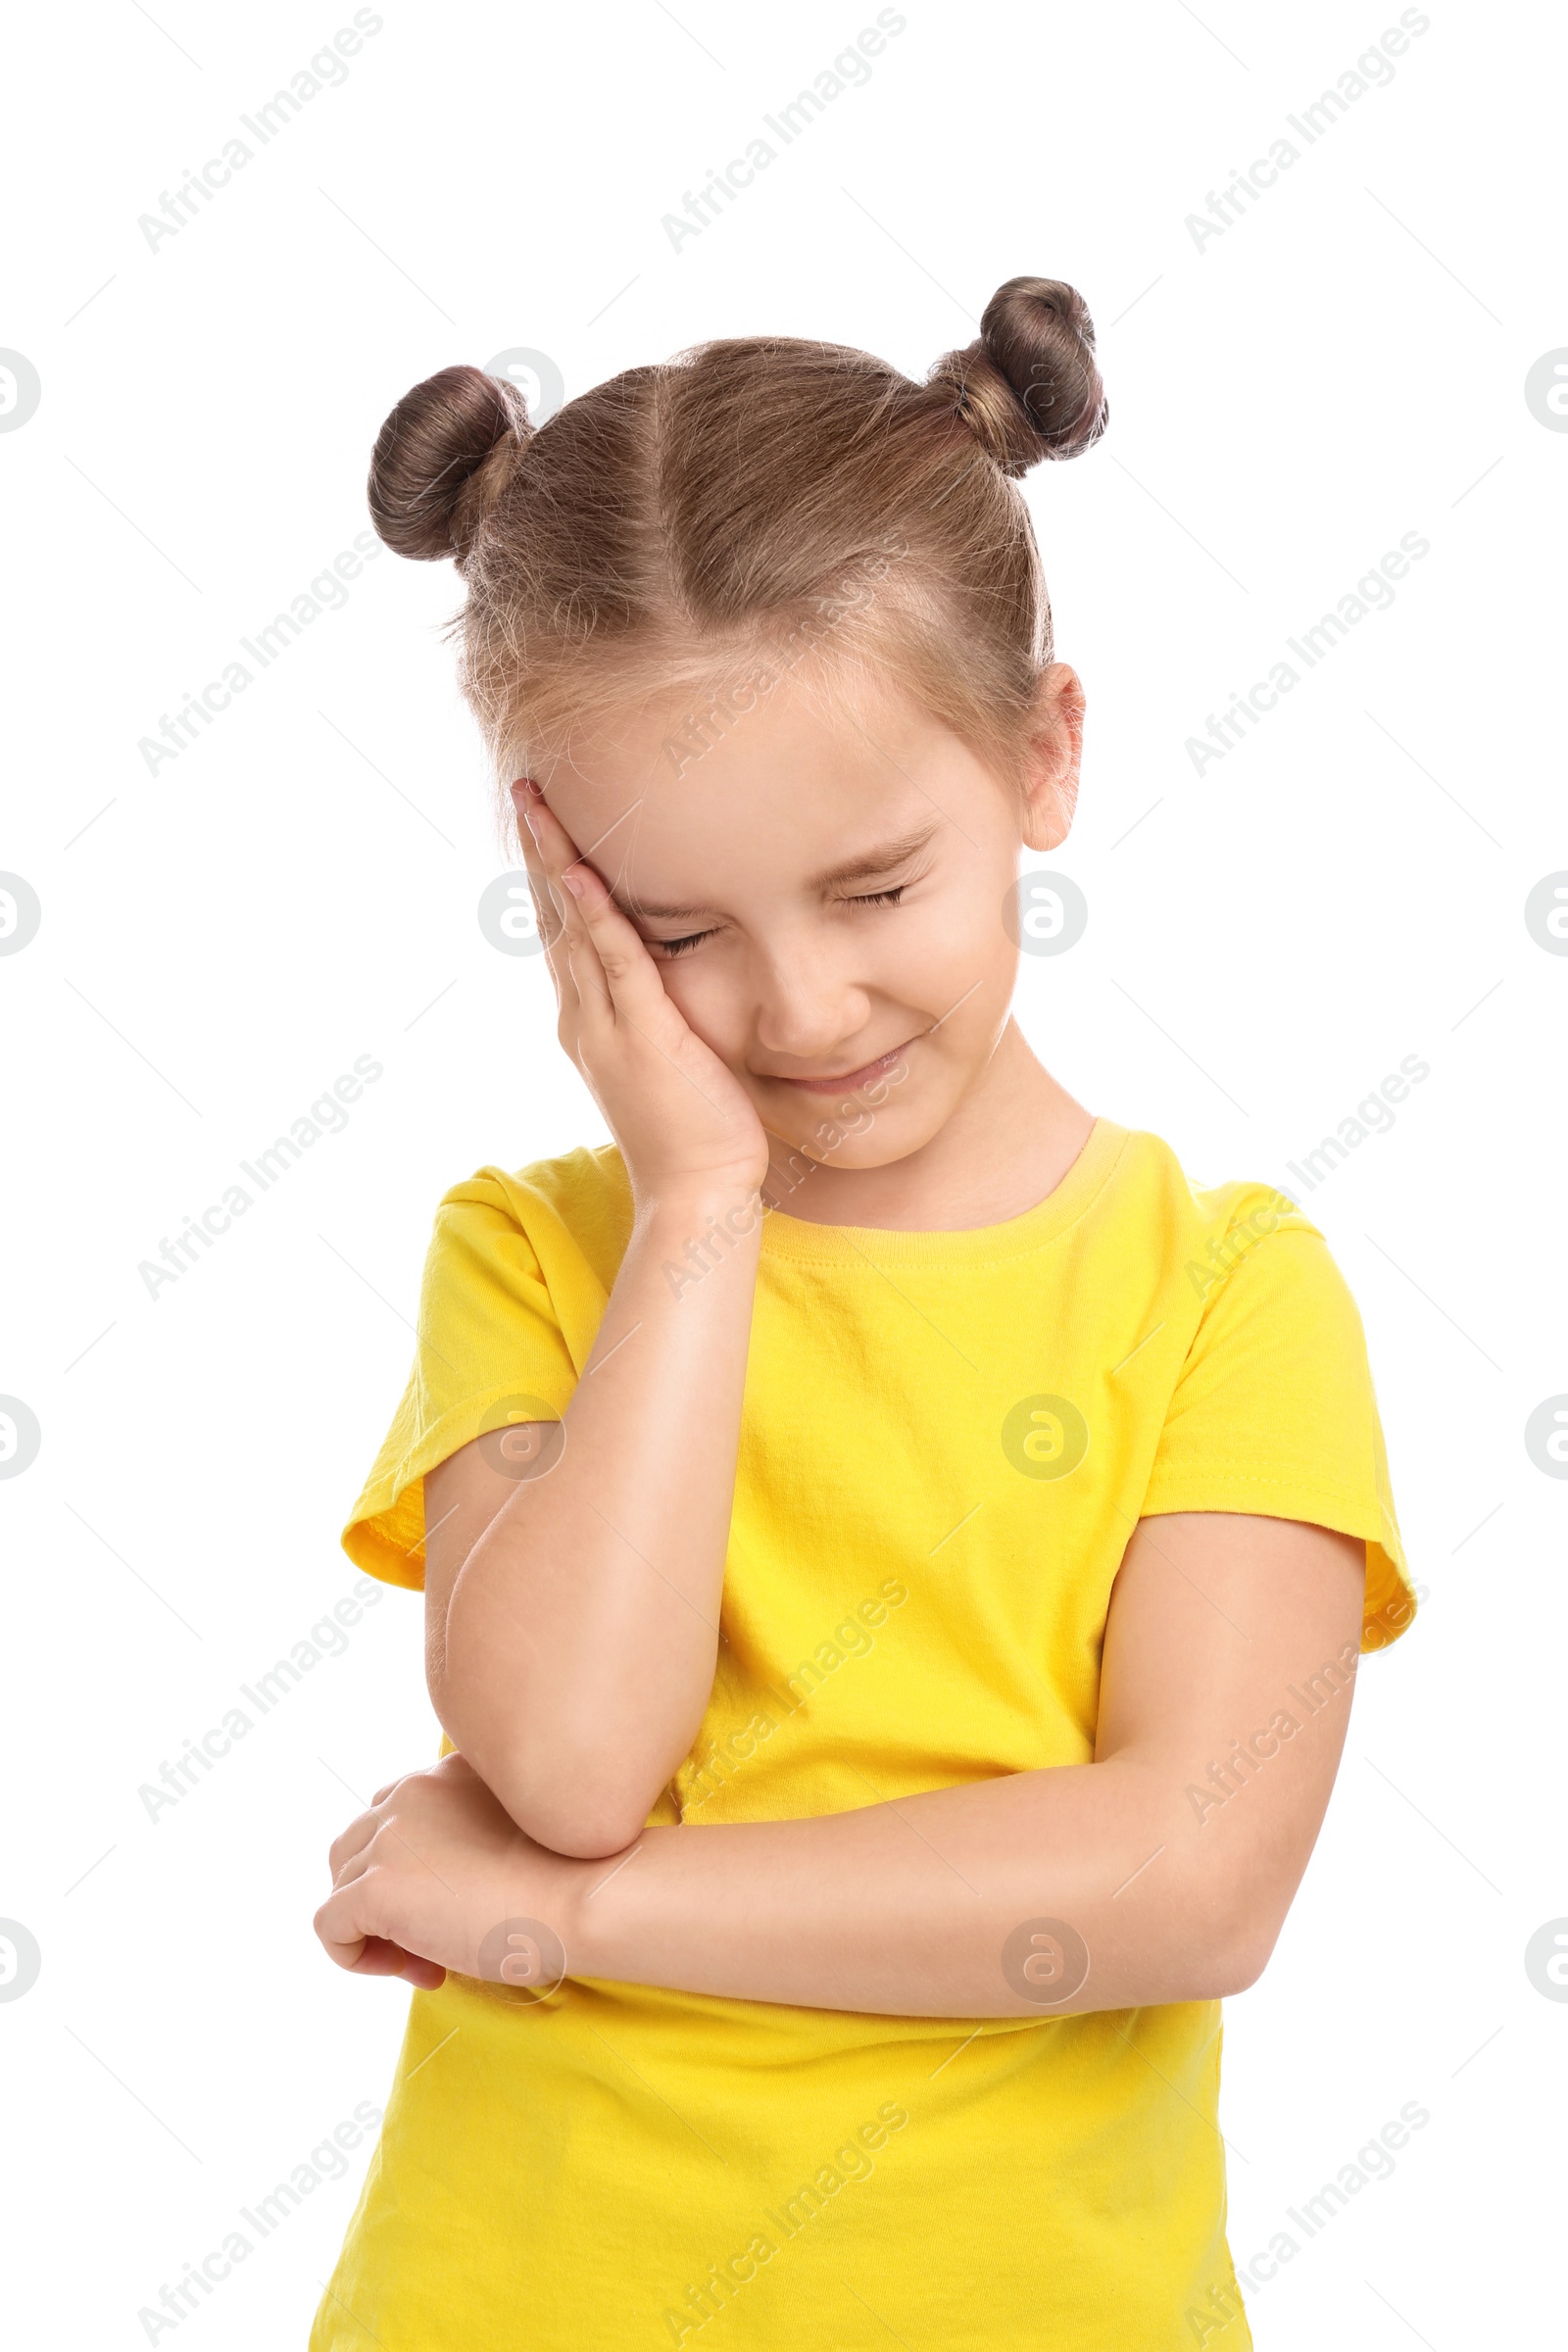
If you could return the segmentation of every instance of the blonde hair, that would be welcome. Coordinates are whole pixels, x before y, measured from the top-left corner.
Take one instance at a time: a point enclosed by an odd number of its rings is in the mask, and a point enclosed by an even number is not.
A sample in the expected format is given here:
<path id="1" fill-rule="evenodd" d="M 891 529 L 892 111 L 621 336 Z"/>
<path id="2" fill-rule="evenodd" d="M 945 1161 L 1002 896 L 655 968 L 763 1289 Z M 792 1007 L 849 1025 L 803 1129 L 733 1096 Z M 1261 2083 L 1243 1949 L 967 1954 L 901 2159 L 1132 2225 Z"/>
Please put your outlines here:
<path id="1" fill-rule="evenodd" d="M 922 384 L 861 350 L 789 338 L 723 338 L 623 373 L 575 397 L 535 430 L 518 389 L 472 367 L 450 367 L 412 389 L 389 415 L 375 442 L 368 482 L 369 511 L 382 541 L 409 558 L 456 561 L 467 593 L 456 621 L 461 680 L 504 785 L 564 752 L 578 724 L 656 690 L 745 668 L 765 687 L 806 648 L 890 675 L 1006 775 L 1019 772 L 1040 670 L 1053 657 L 1051 612 L 1031 520 L 1015 479 L 1039 461 L 1071 458 L 1094 444 L 1108 421 L 1091 318 L 1076 290 L 1052 280 L 1017 276 L 992 296 L 976 341 L 936 361 Z"/>

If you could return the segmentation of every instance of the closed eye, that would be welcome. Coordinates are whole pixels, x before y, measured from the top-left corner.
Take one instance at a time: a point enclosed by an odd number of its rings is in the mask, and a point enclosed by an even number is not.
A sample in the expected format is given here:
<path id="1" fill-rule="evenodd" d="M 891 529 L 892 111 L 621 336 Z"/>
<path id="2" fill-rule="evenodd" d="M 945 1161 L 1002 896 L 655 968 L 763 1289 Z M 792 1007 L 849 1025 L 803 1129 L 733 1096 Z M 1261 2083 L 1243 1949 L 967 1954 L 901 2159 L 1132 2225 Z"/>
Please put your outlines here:
<path id="1" fill-rule="evenodd" d="M 665 941 L 649 941 L 645 943 L 658 957 L 671 959 L 696 947 L 702 940 L 713 935 L 711 931 L 705 931 Z"/>
<path id="2" fill-rule="evenodd" d="M 715 933 L 710 929 L 662 941 L 649 941 L 645 943 L 659 959 L 673 959 L 690 951 Z M 898 905 L 909 884 L 906 883 L 877 893 L 857 895 L 842 902 L 843 904 L 879 906 Z"/>

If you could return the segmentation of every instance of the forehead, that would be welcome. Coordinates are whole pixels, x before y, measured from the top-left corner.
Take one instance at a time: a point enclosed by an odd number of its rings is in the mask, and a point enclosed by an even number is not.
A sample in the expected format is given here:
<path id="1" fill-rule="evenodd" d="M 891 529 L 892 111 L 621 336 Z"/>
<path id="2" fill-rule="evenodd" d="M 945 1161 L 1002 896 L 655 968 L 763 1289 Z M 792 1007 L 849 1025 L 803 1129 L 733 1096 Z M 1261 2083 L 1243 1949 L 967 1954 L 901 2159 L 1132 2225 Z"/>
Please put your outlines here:
<path id="1" fill-rule="evenodd" d="M 873 673 L 847 673 L 805 664 L 761 693 L 724 692 L 748 673 L 739 666 L 705 685 L 676 685 L 637 699 L 577 733 L 566 754 L 538 776 L 550 805 L 574 840 L 616 889 L 647 899 L 708 904 L 764 880 L 797 880 L 931 823 L 965 791 L 965 768 L 978 768 L 967 749 L 907 693 Z"/>

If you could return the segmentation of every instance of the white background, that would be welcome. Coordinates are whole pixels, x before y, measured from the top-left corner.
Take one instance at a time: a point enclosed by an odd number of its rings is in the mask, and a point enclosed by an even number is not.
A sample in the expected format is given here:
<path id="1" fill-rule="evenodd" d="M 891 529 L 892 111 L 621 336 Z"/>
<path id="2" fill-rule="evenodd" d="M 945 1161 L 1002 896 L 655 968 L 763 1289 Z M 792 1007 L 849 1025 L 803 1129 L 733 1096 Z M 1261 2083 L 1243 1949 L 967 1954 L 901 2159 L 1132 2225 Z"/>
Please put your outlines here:
<path id="1" fill-rule="evenodd" d="M 1069 278 L 1097 317 L 1113 424 L 1090 458 L 1029 477 L 1059 636 L 1092 703 L 1082 821 L 1057 861 L 1090 901 L 1081 945 L 1023 964 L 1018 1011 L 1046 1061 L 1091 1107 L 1167 1137 L 1197 1181 L 1284 1174 L 1409 1054 L 1431 1075 L 1307 1200 L 1362 1305 L 1422 1621 L 1362 1674 L 1345 1769 L 1316 1859 L 1266 1978 L 1228 2009 L 1225 2118 L 1238 2263 L 1290 2228 L 1302 2251 L 1250 2301 L 1261 2347 L 1532 2341 L 1561 2203 L 1561 2056 L 1568 2012 L 1526 1980 L 1526 1939 L 1567 1909 L 1559 1764 L 1566 1484 L 1526 1456 L 1525 1418 L 1568 1384 L 1560 1226 L 1561 1045 L 1568 963 L 1526 932 L 1526 893 L 1567 863 L 1560 708 L 1564 435 L 1526 407 L 1526 371 L 1568 339 L 1561 226 L 1563 25 L 1544 12 L 1439 4 L 1396 70 L 1308 149 L 1285 126 L 1399 17 L 1380 0 L 1318 5 L 914 6 L 880 59 L 719 220 L 674 251 L 661 220 L 875 18 L 868 0 L 771 11 L 623 0 L 583 12 L 391 4 L 352 65 L 179 231 L 151 247 L 137 223 L 352 18 L 331 0 L 249 10 L 103 0 L 16 32 L 5 164 L 13 247 L 0 338 L 39 370 L 38 413 L 0 440 L 10 696 L 0 862 L 39 894 L 39 935 L 0 966 L 9 1140 L 0 1386 L 39 1418 L 38 1459 L 1 1487 L 9 1817 L 0 1907 L 42 1946 L 38 1983 L 0 2010 L 13 2336 L 27 2347 L 145 2343 L 138 2315 L 363 2101 L 384 2101 L 408 1992 L 334 1973 L 310 1932 L 329 1838 L 378 1783 L 434 1752 L 415 1598 L 394 1592 L 192 1791 L 150 1821 L 137 1791 L 354 1587 L 336 1536 L 401 1393 L 431 1210 L 450 1182 L 604 1133 L 555 1042 L 543 961 L 496 954 L 474 912 L 501 865 L 484 764 L 439 639 L 456 575 L 384 555 L 190 747 L 151 774 L 137 746 L 362 532 L 368 446 L 391 402 L 437 367 L 527 345 L 556 359 L 569 393 L 710 335 L 772 330 L 865 346 L 919 376 L 1014 272 Z M 365 2146 L 173 2331 L 192 2346 L 300 2346 L 363 2177 Z M 362 1054 L 384 1067 L 349 1117 L 176 1282 L 150 1297 L 137 1268 Z M 1196 775 L 1186 742 L 1409 531 L 1431 551 L 1241 747 Z M 1310 2243 L 1286 2219 L 1410 2100 L 1431 2122 Z M 1284 132 L 1303 153 L 1244 218 L 1200 247 L 1185 220 Z"/>

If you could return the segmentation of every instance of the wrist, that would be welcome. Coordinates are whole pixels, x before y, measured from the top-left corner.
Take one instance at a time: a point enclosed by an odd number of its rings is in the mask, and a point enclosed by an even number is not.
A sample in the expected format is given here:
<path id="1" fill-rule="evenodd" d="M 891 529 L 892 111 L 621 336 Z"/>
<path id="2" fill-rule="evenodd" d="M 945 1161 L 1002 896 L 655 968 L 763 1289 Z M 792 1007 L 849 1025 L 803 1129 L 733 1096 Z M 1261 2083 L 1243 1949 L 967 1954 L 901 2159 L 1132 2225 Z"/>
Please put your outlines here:
<path id="1" fill-rule="evenodd" d="M 665 1254 L 682 1255 L 689 1248 L 732 1250 L 760 1236 L 765 1213 L 759 1186 L 747 1190 L 743 1183 L 706 1179 L 665 1186 L 635 1200 L 634 1233 L 652 1241 Z"/>
<path id="2" fill-rule="evenodd" d="M 565 1936 L 569 1970 L 574 1975 L 625 1982 L 645 1982 L 652 1896 L 658 1885 L 660 1848 L 676 1831 L 668 1826 L 643 1830 L 623 1853 L 581 1864 L 571 1897 Z"/>

